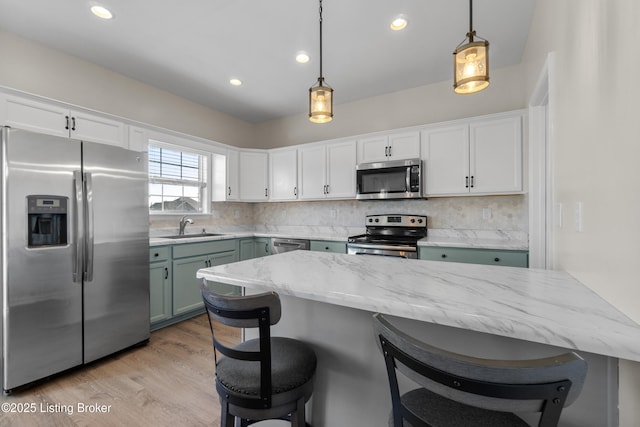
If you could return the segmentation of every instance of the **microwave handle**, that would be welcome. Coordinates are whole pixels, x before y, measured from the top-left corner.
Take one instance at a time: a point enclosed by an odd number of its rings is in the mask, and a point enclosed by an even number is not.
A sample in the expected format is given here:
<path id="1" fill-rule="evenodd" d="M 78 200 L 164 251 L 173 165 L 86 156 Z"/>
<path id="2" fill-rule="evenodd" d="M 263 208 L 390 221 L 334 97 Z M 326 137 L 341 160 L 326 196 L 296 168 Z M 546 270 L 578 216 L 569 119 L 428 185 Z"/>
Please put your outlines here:
<path id="1" fill-rule="evenodd" d="M 407 167 L 406 170 L 406 187 L 407 192 L 410 192 L 411 190 L 411 167 Z"/>

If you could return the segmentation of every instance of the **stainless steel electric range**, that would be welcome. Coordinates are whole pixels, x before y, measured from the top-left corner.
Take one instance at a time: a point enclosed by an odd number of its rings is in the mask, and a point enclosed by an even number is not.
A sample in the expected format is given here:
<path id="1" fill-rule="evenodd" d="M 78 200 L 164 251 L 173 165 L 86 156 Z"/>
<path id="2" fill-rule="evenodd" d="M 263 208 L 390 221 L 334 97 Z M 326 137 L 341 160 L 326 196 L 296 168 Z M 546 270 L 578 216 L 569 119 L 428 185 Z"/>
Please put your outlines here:
<path id="1" fill-rule="evenodd" d="M 393 215 L 366 215 L 366 234 L 348 237 L 347 253 L 357 255 L 373 255 L 399 257 L 417 259 L 417 242 L 427 235 L 427 217 L 418 215 L 391 214 Z"/>

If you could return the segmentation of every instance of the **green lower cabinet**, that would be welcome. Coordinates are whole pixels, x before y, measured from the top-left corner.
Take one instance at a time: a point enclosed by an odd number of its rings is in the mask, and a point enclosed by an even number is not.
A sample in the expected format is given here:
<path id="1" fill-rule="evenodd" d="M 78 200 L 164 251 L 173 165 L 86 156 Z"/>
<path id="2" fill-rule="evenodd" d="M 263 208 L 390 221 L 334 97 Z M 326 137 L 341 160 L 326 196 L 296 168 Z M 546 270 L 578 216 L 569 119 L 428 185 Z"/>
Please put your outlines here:
<path id="1" fill-rule="evenodd" d="M 518 267 L 528 267 L 528 251 L 516 250 L 481 249 L 475 248 L 443 247 L 419 247 L 419 259 L 426 260 L 468 263 L 505 266 Z"/>
<path id="2" fill-rule="evenodd" d="M 150 248 L 150 320 L 152 324 L 169 319 L 172 315 L 171 290 L 171 280 L 172 276 L 171 272 L 170 247 L 154 247 Z"/>
<path id="3" fill-rule="evenodd" d="M 317 251 L 337 253 L 341 253 L 346 254 L 347 250 L 346 249 L 346 242 L 335 241 L 317 240 L 312 240 L 310 243 L 310 251 Z"/>
<path id="4" fill-rule="evenodd" d="M 200 282 L 196 277 L 196 273 L 199 269 L 208 267 L 209 255 L 202 255 L 200 256 L 185 258 L 173 261 L 173 316 L 178 315 L 204 307 L 200 291 Z"/>
<path id="5" fill-rule="evenodd" d="M 201 298 L 200 288 L 202 282 L 195 277 L 198 269 L 235 262 L 239 260 L 239 241 L 235 239 L 217 241 L 179 244 L 168 246 L 150 248 L 150 317 L 152 330 L 166 326 L 204 312 L 204 305 Z M 240 287 L 217 283 L 208 282 L 209 287 L 215 292 L 227 294 L 240 295 L 241 291 Z"/>
<path id="6" fill-rule="evenodd" d="M 271 254 L 271 238 L 263 238 L 255 237 L 253 238 L 246 238 L 240 239 L 240 260 L 246 260 L 266 256 Z"/>
<path id="7" fill-rule="evenodd" d="M 239 240 L 239 260 L 241 261 L 255 258 L 255 245 L 254 238 L 244 238 Z"/>
<path id="8" fill-rule="evenodd" d="M 271 255 L 271 238 L 254 238 L 254 244 L 255 256 L 256 258 Z"/>

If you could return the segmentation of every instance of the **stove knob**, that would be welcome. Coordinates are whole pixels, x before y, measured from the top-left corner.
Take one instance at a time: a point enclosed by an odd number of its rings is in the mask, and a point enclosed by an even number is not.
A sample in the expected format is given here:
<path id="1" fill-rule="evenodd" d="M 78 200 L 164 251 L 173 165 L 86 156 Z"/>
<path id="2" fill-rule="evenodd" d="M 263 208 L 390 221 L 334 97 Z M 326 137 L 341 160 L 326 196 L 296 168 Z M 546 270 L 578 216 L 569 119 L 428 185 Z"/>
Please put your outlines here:
<path id="1" fill-rule="evenodd" d="M 416 220 L 413 218 L 409 221 L 412 223 L 415 223 Z"/>
<path id="2" fill-rule="evenodd" d="M 418 223 L 421 224 L 423 221 L 423 219 L 418 219 Z"/>
<path id="3" fill-rule="evenodd" d="M 376 218 L 375 221 L 377 224 L 379 222 L 379 218 Z"/>
<path id="4" fill-rule="evenodd" d="M 373 222 L 373 220 L 374 219 L 370 218 L 369 217 L 368 222 Z"/>

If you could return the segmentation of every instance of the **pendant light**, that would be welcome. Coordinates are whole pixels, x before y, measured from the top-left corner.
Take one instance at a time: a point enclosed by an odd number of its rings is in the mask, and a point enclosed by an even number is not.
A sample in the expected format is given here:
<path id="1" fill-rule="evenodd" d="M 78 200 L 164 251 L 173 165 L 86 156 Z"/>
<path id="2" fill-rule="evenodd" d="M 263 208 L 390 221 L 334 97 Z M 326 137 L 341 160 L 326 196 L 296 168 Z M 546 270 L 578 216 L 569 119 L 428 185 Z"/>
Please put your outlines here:
<path id="1" fill-rule="evenodd" d="M 326 123 L 331 121 L 333 117 L 333 89 L 329 86 L 325 84 L 322 74 L 322 0 L 319 0 L 319 11 L 320 45 L 320 75 L 316 86 L 311 87 L 309 90 L 309 120 L 314 123 Z"/>
<path id="2" fill-rule="evenodd" d="M 466 36 L 468 39 L 468 44 L 466 39 L 459 45 L 458 45 L 453 53 L 454 57 L 454 91 L 459 94 L 469 94 L 477 92 L 486 88 L 489 84 L 489 71 L 488 54 L 489 42 L 483 38 L 481 41 L 475 41 L 476 32 L 473 29 L 473 21 L 472 0 L 469 0 L 469 10 L 470 22 L 469 31 Z"/>

